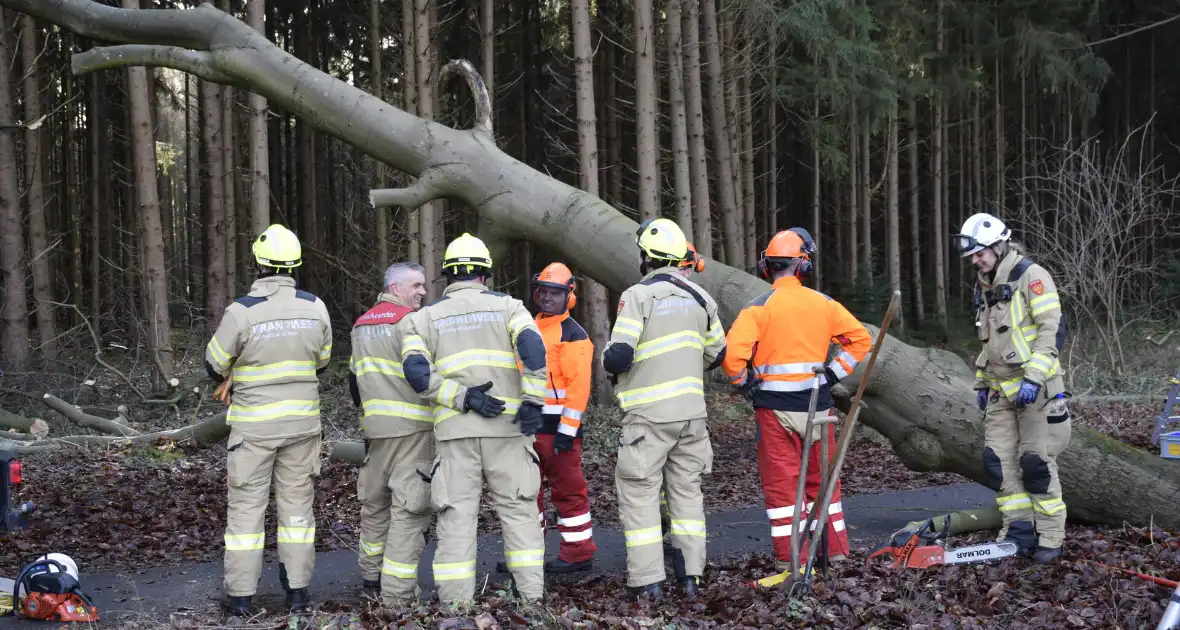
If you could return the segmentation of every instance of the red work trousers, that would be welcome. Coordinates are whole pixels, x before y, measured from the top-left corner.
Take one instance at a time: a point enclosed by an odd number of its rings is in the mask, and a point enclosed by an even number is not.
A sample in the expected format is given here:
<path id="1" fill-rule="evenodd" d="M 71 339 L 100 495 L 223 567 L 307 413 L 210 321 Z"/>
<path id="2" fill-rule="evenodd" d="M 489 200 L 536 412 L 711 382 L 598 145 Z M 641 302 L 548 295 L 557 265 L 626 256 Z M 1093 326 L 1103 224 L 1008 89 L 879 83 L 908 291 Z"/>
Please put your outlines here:
<path id="1" fill-rule="evenodd" d="M 791 560 L 791 538 L 798 480 L 801 471 L 803 436 L 784 426 L 772 409 L 756 408 L 755 413 L 758 426 L 757 454 L 767 516 L 770 521 L 772 542 L 777 565 L 786 565 Z M 828 510 L 828 557 L 849 556 L 849 545 L 840 499 L 840 484 L 838 479 Z M 816 439 L 811 447 L 799 528 L 805 528 L 804 521 L 821 498 L 820 442 Z M 835 424 L 824 425 L 829 434 L 829 461 L 835 458 L 836 446 Z M 806 562 L 808 532 L 800 531 L 800 565 Z"/>
<path id="2" fill-rule="evenodd" d="M 591 559 L 597 550 L 593 535 L 587 483 L 582 473 L 582 438 L 574 438 L 572 450 L 554 454 L 554 434 L 537 433 L 535 448 L 541 460 L 542 487 L 537 496 L 539 512 L 544 526 L 544 488 L 548 486 L 552 501 L 558 513 L 558 529 L 562 537 L 558 557 L 562 561 L 573 563 Z"/>

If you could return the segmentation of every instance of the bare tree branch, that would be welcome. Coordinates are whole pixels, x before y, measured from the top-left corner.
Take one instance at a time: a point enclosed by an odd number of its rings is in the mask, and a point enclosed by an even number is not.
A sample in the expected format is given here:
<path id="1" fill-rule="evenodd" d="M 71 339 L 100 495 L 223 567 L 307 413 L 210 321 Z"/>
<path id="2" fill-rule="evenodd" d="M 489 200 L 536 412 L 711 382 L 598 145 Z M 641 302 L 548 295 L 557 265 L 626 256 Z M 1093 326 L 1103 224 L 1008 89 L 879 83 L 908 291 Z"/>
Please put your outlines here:
<path id="1" fill-rule="evenodd" d="M 134 66 L 161 67 L 176 69 L 212 82 L 244 87 L 242 83 L 216 69 L 213 54 L 208 52 L 194 51 L 172 46 L 128 44 L 116 46 L 94 48 L 74 55 L 71 60 L 71 69 L 74 74 L 79 75 L 101 70 Z"/>
<path id="2" fill-rule="evenodd" d="M 46 405 L 62 414 L 80 427 L 93 429 L 109 435 L 124 436 L 132 436 L 139 435 L 139 432 L 115 421 L 89 414 L 57 397 L 50 394 L 43 394 L 43 401 Z"/>
<path id="3" fill-rule="evenodd" d="M 176 429 L 124 437 L 112 436 L 70 436 L 21 444 L 2 440 L 5 436 L 0 433 L 0 447 L 22 454 L 56 450 L 67 446 L 84 447 L 106 447 L 150 443 L 160 440 L 177 442 L 191 439 L 200 444 L 212 444 L 220 441 L 228 435 L 230 430 L 226 422 L 226 412 L 205 419 L 199 423 Z"/>
<path id="4" fill-rule="evenodd" d="M 429 202 L 445 196 L 442 184 L 445 178 L 439 168 L 429 168 L 422 176 L 409 186 L 402 188 L 376 189 L 370 191 L 369 196 L 370 203 L 374 208 L 383 207 L 400 206 L 410 210 L 414 210 Z"/>
<path id="5" fill-rule="evenodd" d="M 462 59 L 455 59 L 447 63 L 442 69 L 439 76 L 438 83 L 440 91 L 453 74 L 458 74 L 464 78 L 472 94 L 475 104 L 475 126 L 473 131 L 482 134 L 487 138 L 491 140 L 493 131 L 492 112 L 490 97 L 483 78 L 468 60 Z"/>

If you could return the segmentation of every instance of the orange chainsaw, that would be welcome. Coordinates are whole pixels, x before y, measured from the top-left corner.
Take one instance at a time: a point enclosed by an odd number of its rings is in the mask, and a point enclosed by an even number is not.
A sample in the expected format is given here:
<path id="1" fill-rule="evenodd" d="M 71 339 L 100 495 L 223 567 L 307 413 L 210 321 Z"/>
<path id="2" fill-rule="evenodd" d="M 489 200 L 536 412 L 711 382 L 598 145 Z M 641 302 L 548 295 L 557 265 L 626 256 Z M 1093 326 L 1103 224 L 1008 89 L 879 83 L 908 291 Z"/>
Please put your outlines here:
<path id="1" fill-rule="evenodd" d="M 950 517 L 948 513 L 942 532 L 934 532 L 934 519 L 929 519 L 916 530 L 910 529 L 900 530 L 894 534 L 890 542 L 880 545 L 872 551 L 866 560 L 866 564 L 874 558 L 889 553 L 893 559 L 891 566 L 895 568 L 924 568 L 945 564 L 958 564 L 987 561 L 1014 556 L 1019 552 L 1016 543 L 1007 541 L 983 544 L 951 549 L 946 548 L 945 538 L 949 529 Z"/>

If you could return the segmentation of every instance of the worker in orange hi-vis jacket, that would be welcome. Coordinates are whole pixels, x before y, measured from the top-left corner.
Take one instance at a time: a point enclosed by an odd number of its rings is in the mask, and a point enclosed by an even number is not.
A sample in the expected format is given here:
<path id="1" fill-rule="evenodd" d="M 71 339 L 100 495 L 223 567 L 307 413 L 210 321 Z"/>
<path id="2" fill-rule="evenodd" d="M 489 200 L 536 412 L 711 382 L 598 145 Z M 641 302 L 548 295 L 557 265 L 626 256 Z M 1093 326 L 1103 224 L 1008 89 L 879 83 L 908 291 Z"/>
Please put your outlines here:
<path id="1" fill-rule="evenodd" d="M 814 369 L 822 369 L 815 416 L 834 415 L 830 387 L 853 371 L 869 352 L 872 342 L 869 332 L 843 305 L 827 296 L 803 286 L 800 279 L 810 273 L 815 249 L 813 240 L 803 227 L 781 231 L 772 238 L 758 264 L 759 274 L 773 282 L 773 290 L 752 300 L 737 316 L 727 336 L 728 351 L 722 365 L 732 384 L 752 398 L 758 429 L 757 445 L 758 463 L 778 571 L 790 570 L 792 523 L 798 518 L 801 527 L 821 493 L 820 431 L 823 426 L 835 444 L 835 424 L 815 425 L 805 484 L 804 513 L 794 515 Z M 837 482 L 829 509 L 828 558 L 835 560 L 848 556 L 849 546 Z M 836 356 L 824 366 L 833 340 L 842 347 Z M 807 557 L 806 537 L 800 544 L 801 557 Z"/>
<path id="2" fill-rule="evenodd" d="M 547 572 L 564 573 L 591 569 L 597 548 L 594 542 L 587 484 L 582 471 L 582 420 L 590 395 L 594 348 L 585 330 L 571 316 L 570 311 L 576 303 L 576 282 L 569 268 L 560 262 L 553 262 L 533 277 L 531 297 L 540 310 L 534 320 L 543 338 L 546 349 L 549 381 L 543 413 L 543 424 L 536 436 L 535 448 L 540 458 L 543 478 L 548 481 L 552 501 L 558 513 L 557 525 L 561 538 L 558 558 L 545 564 Z M 543 514 L 543 491 L 538 494 L 538 510 Z"/>

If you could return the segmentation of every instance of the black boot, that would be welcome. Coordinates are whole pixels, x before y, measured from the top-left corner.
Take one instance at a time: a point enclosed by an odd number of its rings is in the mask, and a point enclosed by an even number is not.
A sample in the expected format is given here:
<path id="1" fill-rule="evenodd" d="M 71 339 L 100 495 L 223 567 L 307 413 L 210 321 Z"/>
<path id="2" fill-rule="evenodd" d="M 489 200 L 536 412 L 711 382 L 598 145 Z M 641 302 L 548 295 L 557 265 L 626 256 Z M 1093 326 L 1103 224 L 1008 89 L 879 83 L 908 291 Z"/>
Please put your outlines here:
<path id="1" fill-rule="evenodd" d="M 1038 564 L 1055 564 L 1063 557 L 1063 551 L 1061 547 L 1054 548 L 1050 548 L 1038 546 L 1036 550 L 1033 554 L 1033 561 Z"/>
<path id="2" fill-rule="evenodd" d="M 569 573 L 589 570 L 593 568 L 593 560 L 591 559 L 579 562 L 569 562 L 559 558 L 545 563 L 545 572 L 550 573 Z"/>
<path id="3" fill-rule="evenodd" d="M 688 576 L 679 581 L 680 583 L 683 594 L 687 597 L 694 597 L 699 593 L 700 580 L 700 576 Z"/>
<path id="4" fill-rule="evenodd" d="M 495 568 L 496 572 L 503 573 L 510 573 L 510 572 L 505 561 L 498 561 Z"/>
<path id="5" fill-rule="evenodd" d="M 305 614 L 310 612 L 310 599 L 306 588 L 300 588 L 298 589 L 291 589 L 287 591 L 287 604 L 292 614 Z"/>
<path id="6" fill-rule="evenodd" d="M 232 616 L 247 617 L 251 614 L 252 596 L 229 596 L 224 604 Z"/>
<path id="7" fill-rule="evenodd" d="M 373 580 L 363 579 L 362 589 L 369 593 L 375 593 L 380 592 L 381 588 L 380 580 Z"/>
<path id="8" fill-rule="evenodd" d="M 664 597 L 663 587 L 660 582 L 640 587 L 628 587 L 628 589 L 635 600 L 639 601 L 645 599 L 654 602 L 662 601 Z"/>

